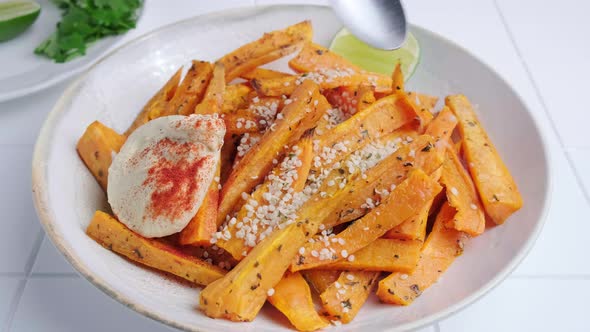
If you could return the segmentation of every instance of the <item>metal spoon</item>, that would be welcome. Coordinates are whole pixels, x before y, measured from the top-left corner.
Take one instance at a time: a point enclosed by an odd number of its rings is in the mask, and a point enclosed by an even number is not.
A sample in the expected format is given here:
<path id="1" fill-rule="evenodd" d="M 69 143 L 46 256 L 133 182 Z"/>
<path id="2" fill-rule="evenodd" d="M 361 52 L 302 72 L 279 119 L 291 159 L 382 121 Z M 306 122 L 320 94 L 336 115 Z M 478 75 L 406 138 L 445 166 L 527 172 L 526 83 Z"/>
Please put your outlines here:
<path id="1" fill-rule="evenodd" d="M 391 50 L 401 47 L 406 38 L 407 26 L 404 10 L 400 0 L 331 0 L 331 6 L 344 25 L 351 33 L 364 42 L 374 47 L 382 49 Z"/>

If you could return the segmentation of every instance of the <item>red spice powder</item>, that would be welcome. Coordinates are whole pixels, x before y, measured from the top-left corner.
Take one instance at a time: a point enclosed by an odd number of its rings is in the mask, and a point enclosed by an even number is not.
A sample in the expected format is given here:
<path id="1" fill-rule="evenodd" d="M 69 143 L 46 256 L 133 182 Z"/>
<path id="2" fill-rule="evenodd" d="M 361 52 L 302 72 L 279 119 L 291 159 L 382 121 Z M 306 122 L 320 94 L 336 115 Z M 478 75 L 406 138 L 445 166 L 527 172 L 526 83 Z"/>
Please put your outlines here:
<path id="1" fill-rule="evenodd" d="M 152 194 L 150 204 L 147 211 L 151 218 L 164 217 L 168 219 L 172 222 L 178 218 L 184 213 L 194 207 L 194 196 L 200 187 L 198 181 L 197 174 L 204 164 L 210 163 L 210 157 L 203 157 L 190 160 L 177 156 L 186 156 L 198 147 L 193 144 L 187 142 L 183 143 L 178 143 L 167 138 L 160 141 L 154 146 L 147 148 L 152 150 L 154 155 L 161 156 L 157 163 L 148 170 L 148 175 L 143 185 L 153 185 L 156 189 Z M 166 155 L 175 157 L 172 160 L 165 157 Z"/>

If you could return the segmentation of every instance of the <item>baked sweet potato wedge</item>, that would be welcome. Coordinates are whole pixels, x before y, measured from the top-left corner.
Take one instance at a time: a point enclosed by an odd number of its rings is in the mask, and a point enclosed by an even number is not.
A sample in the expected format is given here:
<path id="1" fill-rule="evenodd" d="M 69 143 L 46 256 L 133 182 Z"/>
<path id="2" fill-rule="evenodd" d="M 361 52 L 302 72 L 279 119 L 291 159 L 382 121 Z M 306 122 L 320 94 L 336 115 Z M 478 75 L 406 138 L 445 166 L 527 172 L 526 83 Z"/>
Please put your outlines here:
<path id="1" fill-rule="evenodd" d="M 400 184 L 377 206 L 362 218 L 357 220 L 334 238 L 338 241 L 323 241 L 319 237 L 312 243 L 307 243 L 304 247 L 303 254 L 298 254 L 293 260 L 290 271 L 297 271 L 325 265 L 344 259 L 365 247 L 382 236 L 390 229 L 398 225 L 406 219 L 418 213 L 441 189 L 440 185 L 421 170 L 417 169 L 410 173 L 407 179 Z"/>
<path id="2" fill-rule="evenodd" d="M 127 228 L 117 220 L 108 214 L 97 210 L 94 216 L 86 231 L 87 235 L 106 248 L 118 253 L 132 260 L 144 265 L 173 274 L 179 277 L 200 285 L 207 285 L 225 275 L 226 271 L 216 266 L 210 264 L 195 257 L 185 254 L 172 245 L 170 245 L 159 239 L 147 239 L 135 233 Z"/>
<path id="3" fill-rule="evenodd" d="M 449 205 L 456 209 L 457 212 L 455 216 L 445 224 L 446 227 L 455 229 L 459 231 L 465 232 L 472 236 L 476 236 L 482 233 L 485 229 L 485 216 L 474 185 L 472 180 L 468 173 L 464 168 L 461 162 L 453 149 L 449 147 L 446 152 L 446 160 L 443 165 L 440 182 L 446 187 L 446 195 Z"/>
<path id="4" fill-rule="evenodd" d="M 155 113 L 149 116 L 152 119 L 162 116 L 179 114 L 182 115 L 188 115 L 193 113 L 196 105 L 202 100 L 212 75 L 213 67 L 210 62 L 194 60 L 173 97 L 168 103 L 163 113 Z"/>
<path id="5" fill-rule="evenodd" d="M 223 95 L 226 87 L 225 76 L 225 70 L 223 64 L 219 63 L 215 63 L 213 67 L 212 75 L 203 97 L 201 101 L 196 106 L 193 112 L 195 114 L 208 114 L 221 113 L 223 102 Z"/>
<path id="6" fill-rule="evenodd" d="M 292 74 L 282 72 L 274 70 L 262 68 L 255 68 L 255 69 L 248 72 L 246 72 L 240 75 L 240 77 L 246 80 L 261 79 L 265 79 L 280 78 L 285 77 L 292 76 Z"/>
<path id="7" fill-rule="evenodd" d="M 80 157 L 102 188 L 106 193 L 108 178 L 108 170 L 111 164 L 112 160 L 114 154 L 119 152 L 126 139 L 126 137 L 117 133 L 112 129 L 104 125 L 98 121 L 95 121 L 89 125 L 77 144 L 77 151 Z"/>
<path id="8" fill-rule="evenodd" d="M 314 126 L 317 121 L 323 114 L 317 111 L 317 101 L 320 95 L 317 85 L 307 80 L 299 87 L 291 98 L 292 102 L 284 107 L 281 113 L 281 118 L 276 120 L 270 128 L 265 133 L 260 141 L 246 153 L 241 163 L 232 171 L 222 189 L 218 220 L 223 220 L 242 205 L 242 193 L 250 194 L 256 185 L 260 184 L 273 166 L 273 160 L 281 158 L 285 152 L 284 146 L 289 146 L 296 142 L 306 131 Z"/>
<path id="9" fill-rule="evenodd" d="M 463 95 L 447 96 L 445 101 L 447 105 L 459 120 L 458 128 L 463 139 L 463 154 L 467 163 L 469 171 L 473 179 L 486 212 L 496 224 L 501 224 L 512 214 L 521 208 L 523 204 L 522 198 L 518 190 L 516 183 L 478 119 L 469 100 Z"/>
<path id="10" fill-rule="evenodd" d="M 327 315 L 333 319 L 341 321 L 343 323 L 349 323 L 357 314 L 362 306 L 366 301 L 372 290 L 381 272 L 363 271 L 343 271 L 340 275 L 337 281 L 330 285 L 320 296 L 323 308 Z"/>
<path id="11" fill-rule="evenodd" d="M 423 291 L 436 282 L 442 274 L 463 251 L 464 243 L 467 237 L 464 233 L 446 227 L 443 225 L 453 218 L 455 214 L 455 210 L 449 205 L 445 203 L 438 214 L 432 230 L 427 239 L 422 250 L 416 269 L 410 274 L 396 272 L 391 274 L 379 282 L 377 293 L 378 297 L 382 302 L 402 305 L 408 305 L 421 295 Z"/>
<path id="12" fill-rule="evenodd" d="M 339 270 L 347 270 L 400 272 L 410 272 L 414 269 L 419 258 L 421 248 L 423 243 L 417 240 L 409 240 L 387 239 L 380 238 L 375 240 L 365 247 L 350 255 L 345 259 L 320 267 L 326 270 L 334 269 Z"/>
<path id="13" fill-rule="evenodd" d="M 302 73 L 329 71 L 331 70 L 348 71 L 355 74 L 359 74 L 362 76 L 361 81 L 366 82 L 374 86 L 376 92 L 388 92 L 392 91 L 392 78 L 385 75 L 365 71 L 351 63 L 347 60 L 324 47 L 311 42 L 305 44 L 301 51 L 294 58 L 289 61 L 289 66 L 297 72 Z"/>
<path id="14" fill-rule="evenodd" d="M 271 304 L 285 315 L 297 330 L 302 331 L 313 331 L 327 327 L 329 325 L 328 321 L 324 319 L 317 313 L 312 299 L 310 287 L 300 273 L 293 273 L 287 272 L 276 286 L 272 290 L 268 300 Z"/>
<path id="15" fill-rule="evenodd" d="M 236 84 L 227 85 L 223 93 L 223 101 L 221 113 L 223 114 L 232 112 L 242 108 L 246 108 L 250 100 L 250 94 L 253 90 L 248 84 L 240 83 Z"/>
<path id="16" fill-rule="evenodd" d="M 315 291 L 319 294 L 323 293 L 330 285 L 337 281 L 341 273 L 341 270 L 330 270 L 314 269 L 309 270 L 305 270 L 300 272 Z"/>
<path id="17" fill-rule="evenodd" d="M 211 283 L 200 292 L 200 308 L 207 316 L 215 318 L 225 318 L 235 321 L 250 321 L 254 319 L 266 301 L 269 290 L 277 285 L 291 262 L 286 257 L 292 257 L 305 240 L 305 235 L 300 225 L 292 224 L 273 233 L 256 246 L 243 260 L 223 277 Z"/>
<path id="18" fill-rule="evenodd" d="M 178 69 L 164 85 L 146 104 L 128 129 L 125 133 L 125 136 L 128 136 L 137 128 L 151 120 L 156 116 L 165 112 L 168 103 L 174 96 L 178 87 L 182 73 L 182 68 Z"/>
<path id="19" fill-rule="evenodd" d="M 311 40 L 313 32 L 310 21 L 304 21 L 280 30 L 265 33 L 260 39 L 244 45 L 220 58 L 218 62 L 222 63 L 225 67 L 225 80 L 229 82 L 245 73 L 249 72 L 260 66 L 273 61 L 296 51 L 301 48 L 303 44 Z"/>
<path id="20" fill-rule="evenodd" d="M 417 215 L 412 216 L 397 226 L 388 231 L 383 237 L 390 239 L 413 240 L 424 241 L 426 233 L 426 229 L 430 210 L 432 206 L 433 199 L 425 204 L 423 208 L 421 208 Z"/>
<path id="21" fill-rule="evenodd" d="M 300 142 L 291 148 L 282 161 L 276 165 L 264 181 L 249 197 L 246 202 L 239 210 L 234 218 L 220 231 L 229 233 L 230 237 L 221 238 L 216 244 L 232 255 L 237 260 L 241 260 L 251 249 L 277 226 L 273 222 L 281 221 L 282 216 L 280 211 L 275 211 L 273 207 L 277 206 L 284 208 L 288 206 L 293 197 L 303 189 L 310 169 L 313 154 L 312 147 L 312 138 L 310 134 L 303 136 Z M 272 213 L 268 208 L 273 208 Z"/>

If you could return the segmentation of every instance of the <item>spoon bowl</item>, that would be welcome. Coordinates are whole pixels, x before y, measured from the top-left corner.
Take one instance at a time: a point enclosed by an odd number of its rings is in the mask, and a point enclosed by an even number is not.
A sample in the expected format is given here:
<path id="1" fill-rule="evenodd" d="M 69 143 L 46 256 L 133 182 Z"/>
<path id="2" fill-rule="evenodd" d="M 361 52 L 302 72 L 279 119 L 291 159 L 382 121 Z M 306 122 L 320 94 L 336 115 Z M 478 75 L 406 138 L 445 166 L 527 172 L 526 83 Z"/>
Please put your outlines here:
<path id="1" fill-rule="evenodd" d="M 332 8 L 343 25 L 358 38 L 367 44 L 376 48 L 387 50 L 393 50 L 401 47 L 406 38 L 407 30 L 407 24 L 403 7 L 399 0 L 366 0 L 362 1 L 354 0 L 332 0 L 331 3 Z"/>

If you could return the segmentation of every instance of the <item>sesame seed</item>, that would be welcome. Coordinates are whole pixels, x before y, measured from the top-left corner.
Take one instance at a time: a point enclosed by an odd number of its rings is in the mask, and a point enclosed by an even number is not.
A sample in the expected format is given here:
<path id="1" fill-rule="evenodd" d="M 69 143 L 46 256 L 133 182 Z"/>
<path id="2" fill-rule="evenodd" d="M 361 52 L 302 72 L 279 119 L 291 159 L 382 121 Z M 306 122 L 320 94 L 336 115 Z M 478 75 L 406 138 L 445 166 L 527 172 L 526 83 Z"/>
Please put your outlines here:
<path id="1" fill-rule="evenodd" d="M 340 289 L 341 287 L 341 285 L 337 280 L 334 284 L 337 289 Z"/>
<path id="2" fill-rule="evenodd" d="M 315 257 L 319 257 L 319 254 L 316 250 L 312 250 L 311 253 L 312 256 Z"/>
<path id="3" fill-rule="evenodd" d="M 300 247 L 298 252 L 300 255 L 304 255 L 305 253 L 305 249 L 304 247 Z"/>
<path id="4" fill-rule="evenodd" d="M 349 262 L 353 262 L 355 260 L 355 256 L 353 255 L 349 255 L 347 259 Z"/>
<path id="5" fill-rule="evenodd" d="M 341 253 L 341 255 L 343 258 L 347 258 L 348 257 L 348 253 L 347 250 L 342 250 Z"/>
<path id="6" fill-rule="evenodd" d="M 408 279 L 408 275 L 406 274 L 401 274 L 400 277 L 401 280 L 405 280 Z"/>
<path id="7" fill-rule="evenodd" d="M 457 188 L 453 187 L 451 187 L 450 190 L 453 195 L 457 196 L 459 194 Z"/>
<path id="8" fill-rule="evenodd" d="M 477 206 L 475 204 L 471 203 L 470 205 L 471 209 L 476 210 L 477 210 Z"/>
<path id="9" fill-rule="evenodd" d="M 267 296 L 269 296 L 269 297 L 273 296 L 275 292 L 274 288 L 270 288 L 267 292 Z"/>
<path id="10" fill-rule="evenodd" d="M 340 289 L 339 288 L 338 293 L 344 295 L 346 292 L 346 290 L 344 289 Z"/>
<path id="11" fill-rule="evenodd" d="M 346 279 L 350 281 L 353 281 L 354 280 L 354 276 L 351 274 L 347 274 Z"/>

